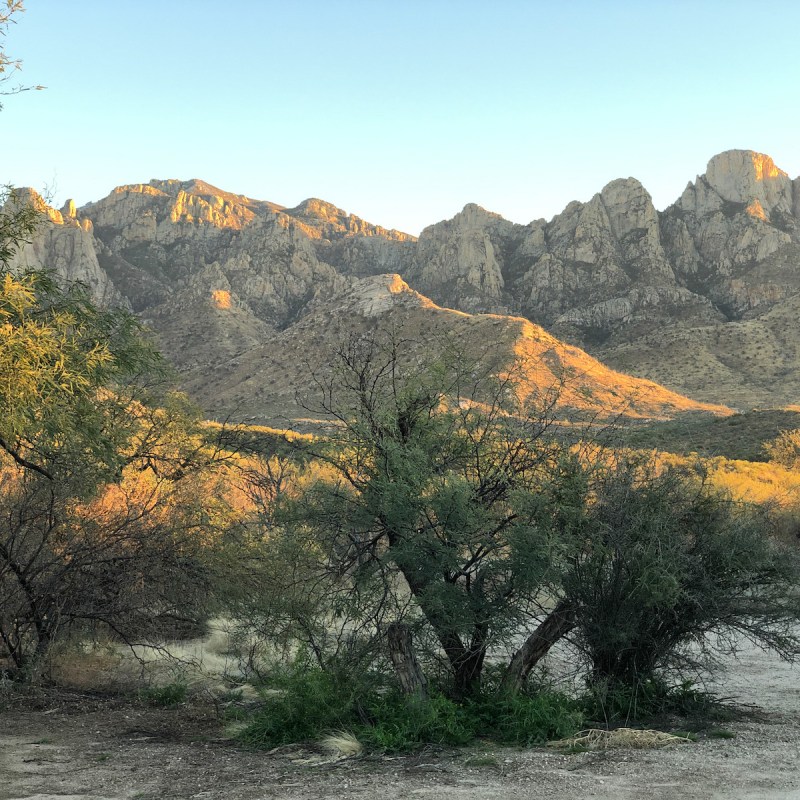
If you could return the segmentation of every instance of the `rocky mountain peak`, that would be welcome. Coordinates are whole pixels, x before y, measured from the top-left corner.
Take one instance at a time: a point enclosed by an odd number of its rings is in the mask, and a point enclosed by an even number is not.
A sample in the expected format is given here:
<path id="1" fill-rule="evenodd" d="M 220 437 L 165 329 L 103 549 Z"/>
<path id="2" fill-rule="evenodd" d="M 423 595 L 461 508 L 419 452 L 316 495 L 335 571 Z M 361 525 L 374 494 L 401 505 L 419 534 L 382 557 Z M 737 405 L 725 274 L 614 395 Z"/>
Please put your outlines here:
<path id="1" fill-rule="evenodd" d="M 308 198 L 292 209 L 287 209 L 287 213 L 293 216 L 301 216 L 316 217 L 331 222 L 337 222 L 348 216 L 345 211 L 326 201 L 316 198 Z"/>
<path id="2" fill-rule="evenodd" d="M 726 199 L 735 202 L 743 202 L 750 196 L 755 186 L 763 182 L 768 184 L 788 177 L 787 173 L 777 167 L 770 156 L 750 150 L 727 150 L 710 158 L 705 175 L 710 184 Z"/>
<path id="3" fill-rule="evenodd" d="M 421 234 L 421 238 L 434 238 L 439 235 L 445 230 L 481 230 L 496 224 L 507 227 L 513 225 L 499 214 L 488 210 L 475 203 L 467 203 L 460 212 L 454 215 L 451 219 L 442 221 L 426 227 Z"/>
<path id="4" fill-rule="evenodd" d="M 427 227 L 422 231 L 417 246 L 415 267 L 412 273 L 415 284 L 439 303 L 469 310 L 505 311 L 503 296 L 504 244 L 517 226 L 495 213 L 490 212 L 471 202 L 452 218 Z"/>
<path id="5" fill-rule="evenodd" d="M 611 181 L 601 190 L 600 196 L 612 229 L 621 241 L 633 231 L 638 230 L 644 232 L 658 241 L 658 216 L 650 195 L 645 188 L 637 179 L 630 177 Z"/>
<path id="6" fill-rule="evenodd" d="M 172 180 L 162 182 L 165 184 L 178 187 L 178 191 L 172 191 L 171 194 L 176 195 L 183 194 L 202 198 L 210 204 L 218 208 L 226 206 L 234 207 L 242 206 L 256 212 L 261 212 L 265 211 L 276 212 L 284 210 L 284 206 L 268 201 L 256 200 L 247 196 L 226 191 L 219 188 L 200 179 L 195 178 L 190 180 L 181 182 Z M 156 185 L 159 181 L 151 181 L 151 185 Z"/>
<path id="7" fill-rule="evenodd" d="M 183 237 L 208 240 L 240 230 L 265 217 L 270 218 L 282 207 L 221 190 L 203 181 L 197 180 L 183 181 L 171 180 L 152 180 L 147 184 L 135 184 L 118 187 L 104 199 L 84 206 L 78 212 L 81 217 L 91 220 L 98 229 L 102 239 L 118 250 L 140 243 L 157 242 L 161 245 L 171 245 Z"/>
<path id="8" fill-rule="evenodd" d="M 475 223 L 483 224 L 488 221 L 497 221 L 506 222 L 501 215 L 490 211 L 475 203 L 467 203 L 459 214 L 454 217 L 454 221 L 467 225 Z"/>
<path id="9" fill-rule="evenodd" d="M 702 214 L 721 210 L 729 212 L 743 210 L 756 220 L 769 221 L 774 212 L 791 215 L 793 202 L 792 183 L 787 173 L 777 167 L 770 156 L 750 150 L 728 150 L 715 156 L 709 161 L 705 174 L 698 177 L 696 183 L 690 183 L 679 201 L 680 208 Z"/>
<path id="10" fill-rule="evenodd" d="M 286 214 L 301 225 L 305 233 L 312 238 L 334 240 L 352 236 L 379 237 L 393 241 L 410 242 L 416 241 L 416 237 L 394 230 L 388 230 L 378 225 L 374 225 L 326 201 L 316 198 L 308 198 L 295 207 L 284 210 Z"/>

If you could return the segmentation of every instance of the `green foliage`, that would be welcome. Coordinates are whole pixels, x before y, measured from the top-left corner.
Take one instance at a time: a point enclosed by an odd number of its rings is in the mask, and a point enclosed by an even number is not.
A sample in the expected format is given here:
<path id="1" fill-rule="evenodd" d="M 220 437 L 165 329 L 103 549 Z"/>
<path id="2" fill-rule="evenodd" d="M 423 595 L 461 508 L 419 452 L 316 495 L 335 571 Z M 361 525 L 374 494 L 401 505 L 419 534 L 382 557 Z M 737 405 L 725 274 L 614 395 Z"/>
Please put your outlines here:
<path id="1" fill-rule="evenodd" d="M 27 272 L 17 275 L 0 271 L 0 444 L 16 461 L 53 479 L 76 481 L 83 480 L 88 486 L 119 471 L 123 447 L 136 422 L 128 410 L 129 401 L 135 399 L 136 379 L 163 373 L 163 363 L 136 320 L 124 310 L 104 310 L 97 308 L 83 287 L 76 285 L 63 290 L 48 272 Z"/>
<path id="2" fill-rule="evenodd" d="M 469 744 L 476 736 L 475 718 L 468 706 L 463 706 L 441 695 L 434 695 L 424 700 L 412 700 L 405 696 L 394 693 L 381 697 L 376 697 L 368 708 L 371 724 L 358 726 L 354 732 L 359 740 L 367 747 L 384 752 L 400 752 L 418 749 L 427 744 L 458 746 Z"/>
<path id="3" fill-rule="evenodd" d="M 671 685 L 659 678 L 649 678 L 634 684 L 623 684 L 611 681 L 593 683 L 589 691 L 582 699 L 582 707 L 586 718 L 612 725 L 625 725 L 631 722 L 664 717 L 696 718 L 709 716 L 718 705 L 716 698 L 694 687 L 691 681 L 685 681 L 677 685 Z"/>
<path id="4" fill-rule="evenodd" d="M 661 670 L 695 666 L 716 649 L 735 649 L 735 635 L 741 635 L 790 657 L 800 650 L 794 627 L 799 615 L 797 554 L 773 544 L 768 537 L 765 512 L 742 506 L 707 488 L 697 477 L 668 470 L 657 473 L 649 463 L 623 461 L 596 484 L 594 502 L 589 506 L 585 523 L 562 579 L 563 592 L 575 615 L 575 639 L 591 666 L 590 682 L 614 694 L 619 684 L 646 703 L 651 682 Z"/>
<path id="5" fill-rule="evenodd" d="M 188 693 L 188 687 L 185 683 L 179 682 L 174 682 L 163 686 L 155 686 L 145 689 L 140 692 L 140 696 L 143 701 L 151 705 L 165 708 L 174 707 L 182 704 L 186 701 Z"/>
<path id="6" fill-rule="evenodd" d="M 480 723 L 474 727 L 477 734 L 501 743 L 528 746 L 570 736 L 582 727 L 583 717 L 580 707 L 573 700 L 562 694 L 550 691 L 544 691 L 539 693 L 495 694 L 484 695 L 474 707 L 474 711 Z"/>
<path id="7" fill-rule="evenodd" d="M 332 730 L 345 729 L 358 717 L 359 697 L 365 689 L 358 681 L 347 680 L 346 676 L 297 662 L 285 672 L 277 671 L 271 676 L 270 689 L 264 693 L 264 707 L 240 734 L 240 739 L 247 744 L 259 747 L 272 747 L 284 744 L 315 739 Z"/>
<path id="8" fill-rule="evenodd" d="M 333 730 L 348 730 L 367 748 L 383 752 L 402 752 L 418 749 L 427 744 L 461 746 L 479 738 L 525 746 L 570 735 L 580 728 L 582 717 L 578 706 L 566 697 L 555 693 L 521 694 L 500 699 L 491 692 L 460 702 L 436 692 L 424 700 L 403 695 L 376 679 L 358 680 L 351 676 L 296 664 L 291 670 L 273 675 L 269 692 L 264 694 L 264 706 L 240 735 L 243 742 L 259 747 L 270 747 L 295 742 L 316 740 Z"/>

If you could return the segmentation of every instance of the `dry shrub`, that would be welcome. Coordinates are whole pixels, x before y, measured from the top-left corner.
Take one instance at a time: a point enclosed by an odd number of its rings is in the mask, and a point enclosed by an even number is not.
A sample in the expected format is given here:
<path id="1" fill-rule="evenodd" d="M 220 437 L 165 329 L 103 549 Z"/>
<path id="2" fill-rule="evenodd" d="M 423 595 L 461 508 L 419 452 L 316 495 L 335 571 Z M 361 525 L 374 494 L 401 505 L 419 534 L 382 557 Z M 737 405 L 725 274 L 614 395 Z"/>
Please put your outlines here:
<path id="1" fill-rule="evenodd" d="M 687 736 L 675 735 L 655 730 L 624 728 L 618 728 L 613 730 L 595 729 L 589 729 L 581 731 L 574 736 L 546 743 L 548 747 L 559 749 L 571 749 L 596 750 L 616 748 L 650 749 L 689 742 L 693 740 Z"/>

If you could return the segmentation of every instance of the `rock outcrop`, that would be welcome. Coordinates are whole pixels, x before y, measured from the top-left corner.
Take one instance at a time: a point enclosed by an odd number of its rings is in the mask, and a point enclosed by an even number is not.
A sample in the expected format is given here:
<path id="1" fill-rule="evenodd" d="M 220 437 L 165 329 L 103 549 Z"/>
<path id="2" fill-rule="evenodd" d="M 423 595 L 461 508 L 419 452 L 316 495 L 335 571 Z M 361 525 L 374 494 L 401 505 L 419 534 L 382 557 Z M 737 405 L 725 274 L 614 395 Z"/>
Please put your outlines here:
<path id="1" fill-rule="evenodd" d="M 677 202 L 662 215 L 662 229 L 677 275 L 692 290 L 705 296 L 731 320 L 739 319 L 756 309 L 767 307 L 800 290 L 797 273 L 791 266 L 798 263 L 800 252 L 800 222 L 796 216 L 793 182 L 768 156 L 750 151 L 728 151 L 712 158 L 705 173 L 688 186 Z"/>
<path id="2" fill-rule="evenodd" d="M 67 203 L 61 212 L 47 205 L 41 196 L 30 188 L 16 191 L 14 202 L 33 206 L 41 212 L 39 227 L 29 242 L 22 245 L 13 256 L 8 266 L 13 271 L 25 269 L 45 269 L 54 271 L 65 283 L 83 283 L 89 290 L 100 305 L 127 305 L 127 299 L 118 291 L 109 275 L 98 262 L 91 221 L 77 219 L 73 205 Z"/>
<path id="3" fill-rule="evenodd" d="M 412 283 L 437 302 L 466 310 L 500 311 L 507 307 L 504 286 L 504 273 L 505 251 L 516 227 L 496 214 L 488 212 L 476 204 L 469 204 L 452 219 L 432 225 L 423 231 L 418 242 L 413 266 L 407 274 Z"/>

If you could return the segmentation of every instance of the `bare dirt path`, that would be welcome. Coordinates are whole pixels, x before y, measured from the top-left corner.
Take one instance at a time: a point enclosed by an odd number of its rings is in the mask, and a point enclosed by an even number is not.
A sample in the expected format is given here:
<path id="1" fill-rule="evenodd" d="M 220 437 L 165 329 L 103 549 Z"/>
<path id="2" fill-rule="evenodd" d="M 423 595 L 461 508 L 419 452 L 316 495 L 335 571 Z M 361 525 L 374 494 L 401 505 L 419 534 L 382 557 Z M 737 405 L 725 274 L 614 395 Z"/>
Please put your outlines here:
<path id="1" fill-rule="evenodd" d="M 429 750 L 412 757 L 359 759 L 321 764 L 318 754 L 292 749 L 268 754 L 244 751 L 224 738 L 221 724 L 212 711 L 189 706 L 171 710 L 155 709 L 113 699 L 64 694 L 16 704 L 0 713 L 0 800 L 27 798 L 38 800 L 200 798 L 207 800 L 346 798 L 362 800 L 393 800 L 403 798 L 499 799 L 542 800 L 546 798 L 618 800 L 633 798 L 748 800 L 800 800 L 800 668 L 789 666 L 758 650 L 746 650 L 719 690 L 743 703 L 756 704 L 762 711 L 724 727 L 736 735 L 733 739 L 710 738 L 658 750 L 617 750 L 566 755 L 543 749 L 518 750 L 487 746 L 457 751 Z"/>

